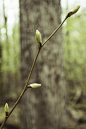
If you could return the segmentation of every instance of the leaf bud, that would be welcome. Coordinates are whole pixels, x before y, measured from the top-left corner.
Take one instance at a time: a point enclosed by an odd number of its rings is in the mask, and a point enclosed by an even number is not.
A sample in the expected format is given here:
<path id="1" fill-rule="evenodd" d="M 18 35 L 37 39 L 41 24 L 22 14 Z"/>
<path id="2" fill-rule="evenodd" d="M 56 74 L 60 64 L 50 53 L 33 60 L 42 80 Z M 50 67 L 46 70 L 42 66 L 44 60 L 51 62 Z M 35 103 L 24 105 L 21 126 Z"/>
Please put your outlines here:
<path id="1" fill-rule="evenodd" d="M 41 34 L 37 29 L 36 31 L 36 38 L 38 45 L 39 49 L 42 45 L 42 39 Z"/>
<path id="2" fill-rule="evenodd" d="M 9 112 L 9 107 L 7 102 L 4 107 L 5 115 L 8 116 Z"/>
<path id="3" fill-rule="evenodd" d="M 31 88 L 37 88 L 41 87 L 41 84 L 35 83 L 33 83 L 29 85 Z"/>
<path id="4" fill-rule="evenodd" d="M 78 6 L 76 6 L 74 10 L 73 10 L 68 13 L 68 17 L 69 17 L 74 14 L 79 10 L 80 6 L 79 4 Z"/>

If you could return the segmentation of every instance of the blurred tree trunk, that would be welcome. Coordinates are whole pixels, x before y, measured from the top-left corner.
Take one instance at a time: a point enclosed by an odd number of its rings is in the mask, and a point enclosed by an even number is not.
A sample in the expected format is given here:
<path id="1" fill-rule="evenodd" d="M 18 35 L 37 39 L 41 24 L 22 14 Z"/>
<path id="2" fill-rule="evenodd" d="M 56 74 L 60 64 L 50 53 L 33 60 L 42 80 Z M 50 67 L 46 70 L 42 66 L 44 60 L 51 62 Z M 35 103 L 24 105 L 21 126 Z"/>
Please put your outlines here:
<path id="1" fill-rule="evenodd" d="M 2 50 L 1 37 L 1 27 L 0 30 L 0 99 L 3 94 L 3 89 L 2 86 L 3 88 L 3 83 L 2 70 Z"/>
<path id="2" fill-rule="evenodd" d="M 34 83 L 34 82 L 43 84 L 42 85 L 42 87 L 37 89 L 28 89 L 24 95 L 22 100 L 21 103 L 21 129 L 59 129 L 66 128 L 66 107 L 65 109 L 66 103 L 66 84 L 64 76 L 64 64 L 62 38 L 62 30 L 60 29 L 57 34 L 54 35 L 50 40 L 42 49 L 37 60 L 33 73 L 30 80 L 30 83 Z M 37 28 L 40 31 L 42 35 L 43 41 L 54 31 L 61 22 L 61 9 L 60 0 L 42 0 L 44 1 L 36 0 L 32 0 L 34 1 L 28 0 L 20 0 L 20 31 L 21 37 L 20 35 L 21 49 L 21 66 L 22 82 L 22 86 L 23 88 L 25 84 L 29 73 L 38 48 L 35 38 L 35 32 Z"/>

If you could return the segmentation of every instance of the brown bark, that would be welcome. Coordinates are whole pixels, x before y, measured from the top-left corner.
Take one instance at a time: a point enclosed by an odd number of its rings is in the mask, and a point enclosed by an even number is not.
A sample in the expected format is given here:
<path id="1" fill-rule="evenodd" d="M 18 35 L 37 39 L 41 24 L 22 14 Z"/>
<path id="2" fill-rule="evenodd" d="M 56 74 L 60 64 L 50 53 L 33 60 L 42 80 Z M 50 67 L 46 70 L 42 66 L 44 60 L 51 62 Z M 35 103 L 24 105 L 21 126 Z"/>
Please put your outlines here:
<path id="1" fill-rule="evenodd" d="M 50 40 L 42 49 L 38 57 L 33 73 L 31 77 L 30 83 L 34 83 L 34 82 L 43 84 L 42 85 L 42 87 L 37 89 L 28 89 L 28 91 L 24 94 L 21 105 L 21 128 L 23 129 L 27 128 L 28 129 L 61 129 L 66 127 L 66 113 L 65 109 L 66 103 L 65 104 L 66 98 L 66 85 L 64 75 L 63 49 L 62 40 L 62 36 L 61 29 L 60 29 L 57 34 L 54 35 Z M 40 31 L 42 35 L 43 41 L 55 30 L 60 23 L 61 21 L 61 11 L 60 0 L 42 0 L 44 1 L 36 0 L 32 0 L 34 1 L 28 0 L 21 0 L 20 3 L 20 30 L 21 38 L 20 36 L 21 46 L 21 62 L 22 82 L 22 87 L 24 87 L 26 81 L 33 61 L 35 57 L 37 49 L 38 49 L 37 44 L 35 38 L 35 32 L 37 28 Z"/>

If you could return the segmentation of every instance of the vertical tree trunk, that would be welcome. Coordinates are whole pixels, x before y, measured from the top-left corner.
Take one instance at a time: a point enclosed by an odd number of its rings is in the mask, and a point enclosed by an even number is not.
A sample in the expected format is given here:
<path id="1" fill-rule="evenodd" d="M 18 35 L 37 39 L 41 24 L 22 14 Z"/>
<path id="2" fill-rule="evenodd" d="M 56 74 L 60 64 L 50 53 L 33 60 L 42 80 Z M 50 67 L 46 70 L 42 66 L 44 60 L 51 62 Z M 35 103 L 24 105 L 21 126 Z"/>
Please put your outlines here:
<path id="1" fill-rule="evenodd" d="M 2 50 L 1 37 L 1 28 L 0 30 L 0 96 L 2 96 L 3 94 L 3 89 L 2 86 L 3 88 L 3 84 L 2 71 Z M 0 98 L 1 98 L 2 97 L 0 97 Z"/>
<path id="2" fill-rule="evenodd" d="M 34 69 L 33 73 L 31 77 L 30 83 L 35 83 L 33 82 L 41 83 L 43 87 L 36 89 L 28 89 L 28 91 L 24 94 L 21 105 L 21 128 L 24 129 L 61 129 L 66 127 L 66 114 L 65 109 L 66 103 L 65 105 L 66 97 L 66 86 L 64 76 L 63 48 L 62 41 L 62 36 L 61 29 L 60 29 L 57 34 L 54 35 L 50 40 L 42 49 L 40 53 Z M 28 0 L 21 0 L 20 3 L 20 30 L 21 38 L 20 36 L 21 46 L 21 62 L 22 82 L 22 87 L 24 87 L 26 81 L 33 61 L 35 57 L 38 47 L 35 38 L 35 32 L 37 28 L 41 33 L 43 38 L 43 41 L 54 31 L 61 22 L 61 11 L 60 0 L 42 0 L 44 1 L 36 0 L 32 0 L 34 1 Z"/>

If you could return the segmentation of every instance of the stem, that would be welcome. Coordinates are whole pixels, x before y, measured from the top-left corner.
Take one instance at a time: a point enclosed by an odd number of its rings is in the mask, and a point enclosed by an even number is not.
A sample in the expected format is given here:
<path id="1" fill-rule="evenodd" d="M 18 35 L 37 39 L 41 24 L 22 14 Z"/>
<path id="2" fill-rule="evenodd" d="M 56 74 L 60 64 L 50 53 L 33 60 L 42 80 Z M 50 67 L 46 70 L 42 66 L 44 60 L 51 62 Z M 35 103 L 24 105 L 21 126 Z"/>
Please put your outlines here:
<path id="1" fill-rule="evenodd" d="M 58 26 L 58 27 L 47 39 L 38 50 L 35 58 L 32 66 L 30 72 L 25 86 L 22 92 L 17 100 L 11 110 L 8 115 L 8 117 L 6 117 L 1 126 L 0 129 L 2 129 L 7 120 L 17 105 L 25 92 L 27 89 L 28 84 L 32 73 L 34 67 L 38 56 L 41 49 L 48 40 L 55 34 L 65 21 L 68 17 L 69 16 L 66 16 L 62 23 Z"/>
<path id="2" fill-rule="evenodd" d="M 54 35 L 59 29 L 68 17 L 68 13 L 67 15 L 63 21 L 57 28 L 47 39 L 42 45 L 42 46 Z"/>
<path id="3" fill-rule="evenodd" d="M 34 67 L 38 56 L 41 49 L 42 48 L 38 49 L 36 56 L 30 71 L 26 84 L 22 92 L 16 102 L 11 110 L 8 115 L 8 117 L 6 117 L 1 126 L 0 129 L 2 129 L 7 120 L 17 105 L 25 92 L 27 88 L 28 84 L 29 81 Z"/>
<path id="4" fill-rule="evenodd" d="M 5 118 L 0 128 L 1 129 L 2 129 L 8 118 L 9 117 L 5 117 Z"/>
<path id="5" fill-rule="evenodd" d="M 28 79 L 27 80 L 26 84 L 23 90 L 18 99 L 14 105 L 8 116 L 8 118 L 16 106 L 19 102 L 27 88 L 31 75 L 36 62 L 38 56 L 41 49 L 38 49 L 36 56 L 31 69 L 29 75 Z"/>

